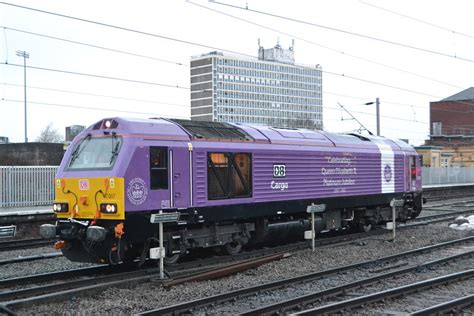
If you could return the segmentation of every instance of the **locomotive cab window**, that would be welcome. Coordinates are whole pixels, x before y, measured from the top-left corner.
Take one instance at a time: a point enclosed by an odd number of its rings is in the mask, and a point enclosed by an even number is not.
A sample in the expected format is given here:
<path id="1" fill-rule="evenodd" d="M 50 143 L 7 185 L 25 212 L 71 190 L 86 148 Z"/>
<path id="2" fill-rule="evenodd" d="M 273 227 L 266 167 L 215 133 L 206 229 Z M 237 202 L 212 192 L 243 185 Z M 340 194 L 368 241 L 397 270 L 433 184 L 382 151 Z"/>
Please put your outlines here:
<path id="1" fill-rule="evenodd" d="M 247 153 L 208 153 L 208 199 L 222 199 L 246 197 L 252 196 L 251 165 L 251 154 Z"/>
<path id="2" fill-rule="evenodd" d="M 117 158 L 121 148 L 123 140 L 120 136 L 104 137 L 93 137 L 90 135 L 81 140 L 72 153 L 67 169 L 68 170 L 89 170 L 100 169 L 104 170 L 112 168 Z"/>
<path id="3" fill-rule="evenodd" d="M 167 148 L 161 147 L 150 147 L 150 185 L 152 190 L 163 189 L 168 189 L 168 153 Z"/>

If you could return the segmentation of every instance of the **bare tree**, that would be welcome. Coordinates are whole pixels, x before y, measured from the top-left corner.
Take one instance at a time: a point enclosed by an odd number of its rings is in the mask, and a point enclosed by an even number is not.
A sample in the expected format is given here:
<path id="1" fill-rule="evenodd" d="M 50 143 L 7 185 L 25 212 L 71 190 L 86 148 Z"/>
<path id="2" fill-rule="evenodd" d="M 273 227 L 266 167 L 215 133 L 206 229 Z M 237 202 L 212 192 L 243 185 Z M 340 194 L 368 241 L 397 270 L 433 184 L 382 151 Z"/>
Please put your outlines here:
<path id="1" fill-rule="evenodd" d="M 60 143 L 64 141 L 63 137 L 60 134 L 58 130 L 54 128 L 52 123 L 50 123 L 41 131 L 40 135 L 36 138 L 36 142 L 51 143 Z"/>

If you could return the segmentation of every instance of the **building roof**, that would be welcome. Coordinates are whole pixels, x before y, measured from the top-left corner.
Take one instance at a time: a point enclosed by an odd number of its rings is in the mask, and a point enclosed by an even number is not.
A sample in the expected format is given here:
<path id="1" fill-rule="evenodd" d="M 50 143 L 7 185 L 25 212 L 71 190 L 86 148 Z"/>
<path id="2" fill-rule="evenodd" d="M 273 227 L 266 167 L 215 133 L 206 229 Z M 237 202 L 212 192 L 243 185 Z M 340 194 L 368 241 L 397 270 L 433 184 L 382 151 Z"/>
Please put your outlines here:
<path id="1" fill-rule="evenodd" d="M 474 100 L 474 87 L 471 87 L 451 96 L 440 101 L 467 101 Z"/>

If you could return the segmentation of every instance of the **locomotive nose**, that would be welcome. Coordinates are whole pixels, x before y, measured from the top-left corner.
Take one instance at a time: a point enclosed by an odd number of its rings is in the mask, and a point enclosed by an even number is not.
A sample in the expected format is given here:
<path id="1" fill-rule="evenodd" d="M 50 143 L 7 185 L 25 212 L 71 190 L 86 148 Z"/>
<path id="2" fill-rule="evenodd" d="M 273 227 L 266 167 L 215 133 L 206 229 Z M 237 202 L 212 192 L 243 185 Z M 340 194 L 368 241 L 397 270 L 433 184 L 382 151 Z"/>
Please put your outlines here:
<path id="1" fill-rule="evenodd" d="M 44 224 L 40 226 L 39 232 L 40 236 L 46 239 L 51 239 L 57 236 L 57 230 L 55 225 L 49 224 Z"/>

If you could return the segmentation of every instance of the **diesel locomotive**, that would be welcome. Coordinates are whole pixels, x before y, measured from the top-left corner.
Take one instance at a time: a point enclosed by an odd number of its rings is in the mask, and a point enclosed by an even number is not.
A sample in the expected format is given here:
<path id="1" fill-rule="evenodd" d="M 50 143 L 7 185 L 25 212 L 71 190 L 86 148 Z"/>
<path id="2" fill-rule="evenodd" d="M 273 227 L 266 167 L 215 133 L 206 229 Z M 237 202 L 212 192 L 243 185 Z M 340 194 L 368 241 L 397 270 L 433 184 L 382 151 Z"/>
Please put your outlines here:
<path id="1" fill-rule="evenodd" d="M 307 206 L 313 204 L 326 204 L 325 211 L 316 214 L 316 226 L 318 231 L 358 228 L 369 229 L 373 225 L 391 220 L 390 202 L 393 198 L 404 200 L 403 207 L 398 207 L 397 220 L 403 221 L 417 216 L 422 208 L 421 168 L 417 153 L 411 146 L 401 141 L 381 137 L 352 134 L 340 134 L 301 129 L 290 129 L 241 124 L 160 119 L 133 119 L 116 117 L 101 120 L 78 135 L 68 148 L 56 176 L 54 210 L 57 220 L 55 225 L 41 225 L 40 232 L 44 238 L 59 238 L 55 245 L 72 261 L 95 262 L 114 264 L 147 257 L 149 249 L 158 243 L 158 226 L 150 218 L 159 212 L 178 214 L 177 220 L 165 224 L 163 238 L 168 262 L 174 262 L 182 255 L 194 249 L 214 247 L 232 254 L 238 252 L 244 245 L 297 235 L 302 236 L 309 223 Z"/>

